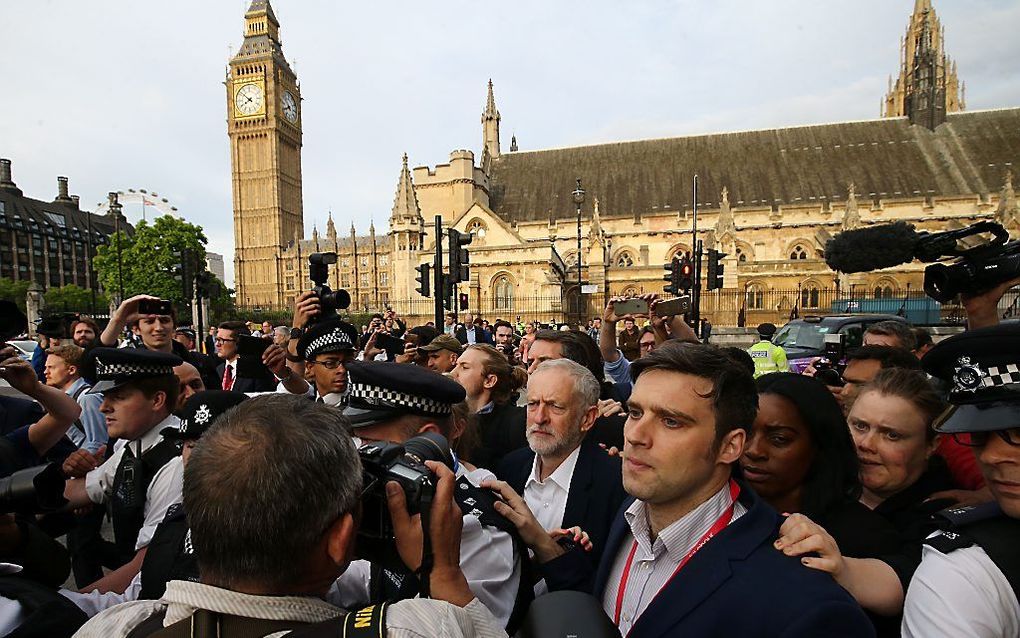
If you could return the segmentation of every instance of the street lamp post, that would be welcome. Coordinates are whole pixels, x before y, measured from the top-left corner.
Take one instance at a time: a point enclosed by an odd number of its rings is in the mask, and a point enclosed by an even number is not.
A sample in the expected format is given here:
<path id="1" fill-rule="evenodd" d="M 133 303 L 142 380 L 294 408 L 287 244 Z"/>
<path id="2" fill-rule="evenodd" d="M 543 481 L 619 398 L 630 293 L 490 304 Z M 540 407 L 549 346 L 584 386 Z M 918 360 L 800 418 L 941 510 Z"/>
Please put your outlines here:
<path id="1" fill-rule="evenodd" d="M 94 318 L 96 311 L 96 289 L 95 272 L 92 265 L 94 260 L 93 247 L 93 242 L 92 213 L 86 209 L 87 223 L 87 259 L 88 277 L 91 293 L 91 313 Z"/>
<path id="2" fill-rule="evenodd" d="M 122 272 L 122 238 L 120 234 L 120 220 L 122 207 L 118 200 L 118 192 L 108 192 L 110 208 L 114 215 L 115 229 L 115 235 L 117 238 L 117 255 L 118 275 L 119 303 L 123 302 L 124 298 L 124 292 Z"/>
<path id="3" fill-rule="evenodd" d="M 577 224 L 577 254 L 576 258 L 578 282 L 577 297 L 577 320 L 579 324 L 581 320 L 581 303 L 582 271 L 581 242 L 581 207 L 585 200 L 585 192 L 581 185 L 581 178 L 576 178 L 576 187 L 572 194 L 572 199 L 576 206 Z"/>

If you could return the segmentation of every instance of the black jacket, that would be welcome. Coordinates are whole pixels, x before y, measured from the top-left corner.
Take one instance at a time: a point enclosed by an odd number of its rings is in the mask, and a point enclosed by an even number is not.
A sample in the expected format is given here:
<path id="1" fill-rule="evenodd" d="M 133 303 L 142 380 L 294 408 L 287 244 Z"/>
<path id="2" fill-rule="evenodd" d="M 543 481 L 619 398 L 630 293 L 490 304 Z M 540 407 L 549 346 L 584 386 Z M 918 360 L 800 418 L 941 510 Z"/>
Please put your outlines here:
<path id="1" fill-rule="evenodd" d="M 527 446 L 526 431 L 526 408 L 516 405 L 516 394 L 505 403 L 495 405 L 491 412 L 477 415 L 479 440 L 469 459 L 476 467 L 494 470 L 508 453 Z"/>
<path id="2" fill-rule="evenodd" d="M 275 391 L 277 384 L 276 379 L 270 376 L 258 377 L 250 377 L 239 375 L 235 377 L 231 390 L 241 392 L 271 392 Z M 221 361 L 216 368 L 216 377 L 210 389 L 221 389 L 223 376 L 225 368 L 225 363 Z"/>
<path id="3" fill-rule="evenodd" d="M 622 485 L 622 471 L 620 458 L 610 456 L 593 441 L 586 438 L 581 444 L 570 485 L 561 527 L 566 528 L 577 526 L 588 533 L 594 549 L 586 555 L 596 567 L 605 547 L 610 526 L 621 504 L 627 497 Z M 535 454 L 530 448 L 523 448 L 507 455 L 496 472 L 497 476 L 508 483 L 517 493 L 523 495 L 525 486 L 532 470 Z"/>

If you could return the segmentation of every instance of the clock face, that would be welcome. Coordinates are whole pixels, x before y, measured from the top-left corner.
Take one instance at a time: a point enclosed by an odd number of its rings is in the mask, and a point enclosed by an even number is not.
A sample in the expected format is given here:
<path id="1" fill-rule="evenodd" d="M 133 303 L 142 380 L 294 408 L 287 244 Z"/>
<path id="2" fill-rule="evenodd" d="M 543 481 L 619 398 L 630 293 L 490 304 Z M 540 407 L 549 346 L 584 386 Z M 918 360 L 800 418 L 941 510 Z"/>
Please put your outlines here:
<path id="1" fill-rule="evenodd" d="M 283 113 L 287 120 L 293 123 L 297 121 L 298 115 L 298 110 L 296 101 L 293 95 L 288 91 L 284 91 L 282 95 L 282 107 Z"/>
<path id="2" fill-rule="evenodd" d="M 238 111 L 244 115 L 252 115 L 261 112 L 263 108 L 264 99 L 261 87 L 256 84 L 250 83 L 242 86 L 235 94 L 235 106 Z"/>

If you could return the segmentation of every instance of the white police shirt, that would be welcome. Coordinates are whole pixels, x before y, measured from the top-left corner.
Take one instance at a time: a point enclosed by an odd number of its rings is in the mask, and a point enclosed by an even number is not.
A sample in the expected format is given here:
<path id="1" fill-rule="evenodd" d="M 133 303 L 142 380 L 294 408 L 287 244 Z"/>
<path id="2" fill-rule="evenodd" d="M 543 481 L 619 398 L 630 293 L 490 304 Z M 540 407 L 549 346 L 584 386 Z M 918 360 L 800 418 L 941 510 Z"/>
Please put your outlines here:
<path id="1" fill-rule="evenodd" d="M 183 465 L 179 456 L 167 463 L 157 471 L 147 489 L 144 510 L 144 522 L 136 540 L 135 549 L 137 550 L 148 545 L 156 528 L 164 519 L 168 509 L 174 504 L 182 501 Z M 85 476 L 85 488 L 90 500 L 97 504 L 105 503 L 112 491 L 115 474 L 127 445 L 120 445 L 108 460 Z M 180 428 L 180 421 L 176 416 L 170 415 L 148 431 L 139 439 L 129 441 L 133 451 L 137 452 L 139 441 L 142 455 L 163 440 L 161 430 L 167 427 Z"/>
<path id="2" fill-rule="evenodd" d="M 922 561 L 910 582 L 906 595 L 901 631 L 904 638 L 956 638 L 962 636 L 973 638 L 997 638 L 1009 636 L 1020 636 L 1020 604 L 1013 589 L 1003 574 L 980 546 L 957 549 L 947 554 L 924 544 Z"/>
<path id="3" fill-rule="evenodd" d="M 498 620 L 502 626 L 506 626 L 514 606 L 521 577 L 519 563 L 515 561 L 513 541 L 510 535 L 493 527 L 483 526 L 475 515 L 464 514 L 463 522 L 460 563 L 470 589 Z M 327 601 L 345 608 L 356 608 L 369 600 L 370 564 L 362 559 L 352 563 L 331 588 L 326 597 Z M 468 472 L 462 466 L 458 466 L 457 477 L 465 476 L 475 486 L 486 480 L 496 480 L 495 475 L 488 470 L 481 468 Z"/>

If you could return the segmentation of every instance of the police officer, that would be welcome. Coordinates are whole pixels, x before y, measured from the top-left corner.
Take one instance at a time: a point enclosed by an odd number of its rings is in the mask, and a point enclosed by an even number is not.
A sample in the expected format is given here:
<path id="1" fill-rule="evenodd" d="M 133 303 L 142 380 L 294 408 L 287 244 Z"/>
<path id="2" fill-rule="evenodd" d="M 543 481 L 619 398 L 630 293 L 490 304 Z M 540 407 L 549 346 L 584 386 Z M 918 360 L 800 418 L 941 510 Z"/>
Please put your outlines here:
<path id="1" fill-rule="evenodd" d="M 952 508 L 941 513 L 942 530 L 929 538 L 923 549 L 923 559 L 910 584 L 905 602 L 902 632 L 905 637 L 971 636 L 988 637 L 1020 636 L 1020 440 L 1020 325 L 1006 324 L 969 331 L 935 344 L 922 361 L 927 372 L 947 384 L 951 409 L 938 422 L 935 429 L 972 448 L 995 501 L 975 506 Z"/>
<path id="2" fill-rule="evenodd" d="M 167 427 L 179 428 L 179 419 L 172 414 L 180 386 L 172 369 L 183 362 L 177 355 L 147 350 L 126 348 L 97 348 L 89 353 L 95 364 L 97 381 L 89 392 L 104 394 L 100 409 L 106 419 L 110 439 L 122 439 L 110 458 L 82 477 L 69 479 L 64 494 L 74 509 L 92 505 L 107 505 L 111 510 L 115 543 L 124 565 L 93 584 L 92 588 L 123 592 L 140 566 L 147 546 L 157 525 L 162 521 L 171 505 L 182 500 L 182 472 L 180 464 L 170 462 L 181 453 L 175 442 L 165 439 L 161 433 Z"/>
<path id="3" fill-rule="evenodd" d="M 413 436 L 427 432 L 442 434 L 449 440 L 454 437 L 452 413 L 454 405 L 465 400 L 465 389 L 453 380 L 420 367 L 388 362 L 354 362 L 346 364 L 349 375 L 348 404 L 344 411 L 354 429 L 354 436 L 365 442 L 384 441 L 401 444 Z M 461 540 L 460 562 L 470 588 L 482 603 L 505 625 L 524 611 L 532 593 L 530 585 L 521 586 L 521 550 L 512 534 L 513 526 L 493 511 L 485 511 L 477 486 L 484 480 L 494 480 L 495 476 L 486 469 L 468 469 L 454 459 L 454 471 L 458 479 L 457 499 L 464 512 Z M 387 590 L 387 597 L 399 598 L 416 593 L 379 587 L 379 579 L 404 582 L 400 575 L 380 573 L 363 560 L 354 562 L 336 584 L 330 601 L 347 607 L 369 601 L 371 591 Z"/>
<path id="4" fill-rule="evenodd" d="M 774 372 L 787 372 L 789 368 L 785 351 L 781 347 L 774 345 L 771 341 L 775 334 L 777 329 L 773 323 L 763 323 L 756 327 L 760 341 L 747 350 L 755 364 L 755 370 L 754 377 L 757 378 L 763 375 Z"/>
<path id="5" fill-rule="evenodd" d="M 339 319 L 328 319 L 314 324 L 301 332 L 296 345 L 297 356 L 304 361 L 304 369 L 307 375 L 311 377 L 312 384 L 307 384 L 289 369 L 274 370 L 281 382 L 276 391 L 300 394 L 306 394 L 317 401 L 332 405 L 338 405 L 342 402 L 347 383 L 347 364 L 355 359 L 356 353 L 357 332 L 354 326 Z"/>
<path id="6" fill-rule="evenodd" d="M 107 608 L 131 600 L 156 600 L 162 596 L 169 580 L 199 581 L 199 575 L 190 539 L 190 532 L 182 503 L 175 503 L 155 530 L 138 572 L 123 593 L 91 591 L 81 593 L 64 590 L 60 591 L 90 617 Z M 211 427 L 218 417 L 248 398 L 247 394 L 232 391 L 210 390 L 197 393 L 189 398 L 180 414 L 180 429 L 170 425 L 160 432 L 165 440 L 177 442 L 182 451 L 182 455 L 170 462 L 186 466 L 190 453 L 201 436 Z"/>

